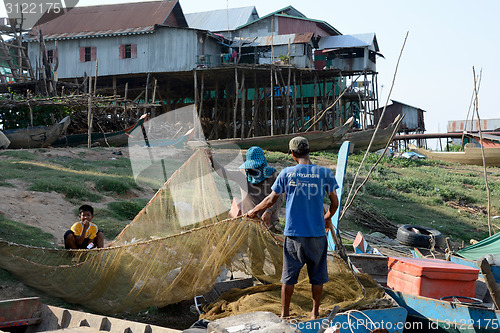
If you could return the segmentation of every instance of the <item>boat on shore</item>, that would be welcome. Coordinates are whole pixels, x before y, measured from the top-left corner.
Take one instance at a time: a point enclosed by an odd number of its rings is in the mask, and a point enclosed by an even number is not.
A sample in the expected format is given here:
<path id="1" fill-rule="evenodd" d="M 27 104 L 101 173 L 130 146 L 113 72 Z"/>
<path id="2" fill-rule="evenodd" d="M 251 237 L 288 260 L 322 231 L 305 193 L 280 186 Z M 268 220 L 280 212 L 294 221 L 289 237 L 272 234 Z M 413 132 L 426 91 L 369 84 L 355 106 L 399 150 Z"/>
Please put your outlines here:
<path id="1" fill-rule="evenodd" d="M 30 298 L 13 299 L 0 301 L 0 330 L 9 331 L 16 328 L 15 332 L 21 332 L 20 329 L 24 327 L 26 332 L 44 332 L 62 330 L 68 333 L 76 333 L 80 332 L 84 329 L 89 332 L 95 332 L 104 331 L 112 333 L 134 332 L 165 333 L 182 332 L 179 330 L 138 322 L 126 320 L 63 308 L 42 303 L 38 297 L 28 297 Z"/>
<path id="2" fill-rule="evenodd" d="M 345 134 L 341 140 L 335 143 L 335 148 L 339 148 L 344 141 L 350 141 L 352 151 L 356 152 L 360 151 L 367 150 L 371 140 L 374 135 L 375 134 L 375 138 L 374 138 L 371 146 L 370 151 L 374 151 L 385 148 L 392 135 L 398 132 L 401 122 L 401 117 L 399 114 L 395 119 L 390 125 L 385 128 L 378 130 L 376 134 L 375 133 L 375 129 L 355 130 L 349 131 Z"/>
<path id="3" fill-rule="evenodd" d="M 291 138 L 298 136 L 302 136 L 308 139 L 311 151 L 320 151 L 338 148 L 342 145 L 336 145 L 344 136 L 352 126 L 354 122 L 354 118 L 350 117 L 345 124 L 327 131 L 302 132 L 298 133 L 276 135 L 270 136 L 262 136 L 243 139 L 233 139 L 210 140 L 206 142 L 213 148 L 218 149 L 225 149 L 232 148 L 236 145 L 241 149 L 247 149 L 253 146 L 258 146 L 265 150 L 287 153 L 289 149 L 289 142 Z"/>
<path id="4" fill-rule="evenodd" d="M 56 124 L 49 126 L 39 126 L 17 129 L 3 130 L 4 134 L 10 142 L 9 149 L 19 149 L 42 148 L 48 147 L 54 143 L 62 133 L 66 130 L 70 123 L 70 118 L 69 115 Z"/>
<path id="5" fill-rule="evenodd" d="M 111 132 L 104 133 L 96 132 L 91 133 L 91 145 L 109 146 L 113 146 L 118 147 L 127 145 L 129 140 L 130 134 L 134 129 L 139 128 L 143 125 L 146 119 L 147 115 L 143 114 L 136 123 L 129 127 L 125 129 L 119 131 Z M 75 134 L 65 135 L 60 137 L 51 144 L 54 147 L 72 147 L 79 146 L 88 145 L 88 134 L 87 133 L 83 134 Z"/>
<path id="6" fill-rule="evenodd" d="M 480 147 L 476 147 L 466 144 L 463 152 L 434 151 L 424 149 L 413 146 L 410 146 L 410 149 L 415 152 L 425 156 L 429 159 L 453 163 L 458 163 L 468 165 L 483 165 L 482 149 Z M 500 147 L 484 147 L 484 153 L 486 166 L 495 166 L 500 167 Z"/>

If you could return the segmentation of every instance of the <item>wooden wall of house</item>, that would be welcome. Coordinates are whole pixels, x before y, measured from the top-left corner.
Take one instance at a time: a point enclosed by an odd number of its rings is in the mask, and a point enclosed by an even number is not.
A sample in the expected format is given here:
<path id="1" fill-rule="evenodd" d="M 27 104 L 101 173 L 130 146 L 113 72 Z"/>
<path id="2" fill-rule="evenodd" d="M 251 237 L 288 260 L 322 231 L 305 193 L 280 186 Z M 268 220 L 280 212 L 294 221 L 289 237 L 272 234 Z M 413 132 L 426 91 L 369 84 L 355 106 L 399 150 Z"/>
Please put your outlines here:
<path id="1" fill-rule="evenodd" d="M 220 54 L 220 47 L 214 40 L 209 38 L 202 40 L 204 45 L 200 47 L 200 39 L 196 30 L 163 27 L 152 33 L 132 35 L 60 40 L 57 44 L 58 49 L 57 53 L 59 64 L 57 71 L 57 75 L 60 79 L 84 77 L 84 72 L 88 75 L 95 75 L 96 61 L 80 62 L 80 47 L 96 47 L 96 55 L 98 62 L 98 76 L 104 76 L 159 72 L 168 72 L 189 71 L 196 67 L 197 57 L 202 48 L 206 54 Z M 121 59 L 119 49 L 121 44 L 137 44 L 137 54 L 135 58 Z M 34 65 L 39 58 L 39 43 L 30 42 L 28 46 L 28 55 Z M 47 49 L 55 49 L 54 41 L 46 42 Z"/>

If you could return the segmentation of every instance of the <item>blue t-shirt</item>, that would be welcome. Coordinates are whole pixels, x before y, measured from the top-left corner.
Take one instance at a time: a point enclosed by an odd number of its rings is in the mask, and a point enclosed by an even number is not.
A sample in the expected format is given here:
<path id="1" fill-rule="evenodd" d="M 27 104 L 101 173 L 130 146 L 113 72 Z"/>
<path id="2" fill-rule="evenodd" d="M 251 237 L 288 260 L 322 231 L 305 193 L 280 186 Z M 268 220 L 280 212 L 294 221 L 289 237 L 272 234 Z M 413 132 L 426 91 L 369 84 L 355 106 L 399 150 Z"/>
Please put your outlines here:
<path id="1" fill-rule="evenodd" d="M 286 193 L 286 220 L 284 236 L 305 237 L 320 237 L 325 235 L 324 208 L 323 206 L 325 194 L 335 191 L 338 187 L 334 174 L 330 169 L 312 164 L 298 164 L 295 166 L 285 168 L 279 175 L 271 189 L 278 194 Z"/>

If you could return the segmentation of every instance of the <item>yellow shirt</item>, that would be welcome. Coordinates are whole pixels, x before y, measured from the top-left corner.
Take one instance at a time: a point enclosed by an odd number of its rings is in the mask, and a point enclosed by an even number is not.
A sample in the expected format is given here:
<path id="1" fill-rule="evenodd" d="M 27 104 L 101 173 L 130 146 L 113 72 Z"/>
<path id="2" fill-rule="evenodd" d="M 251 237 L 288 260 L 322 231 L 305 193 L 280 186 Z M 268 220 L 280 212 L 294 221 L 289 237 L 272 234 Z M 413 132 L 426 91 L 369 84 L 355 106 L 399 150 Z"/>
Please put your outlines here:
<path id="1" fill-rule="evenodd" d="M 97 225 L 93 224 L 95 223 L 90 222 L 90 225 L 86 232 L 85 238 L 92 239 L 96 237 L 98 230 Z M 72 225 L 71 230 L 74 232 L 75 236 L 80 236 L 83 230 L 83 223 L 81 222 L 76 222 L 76 223 Z"/>

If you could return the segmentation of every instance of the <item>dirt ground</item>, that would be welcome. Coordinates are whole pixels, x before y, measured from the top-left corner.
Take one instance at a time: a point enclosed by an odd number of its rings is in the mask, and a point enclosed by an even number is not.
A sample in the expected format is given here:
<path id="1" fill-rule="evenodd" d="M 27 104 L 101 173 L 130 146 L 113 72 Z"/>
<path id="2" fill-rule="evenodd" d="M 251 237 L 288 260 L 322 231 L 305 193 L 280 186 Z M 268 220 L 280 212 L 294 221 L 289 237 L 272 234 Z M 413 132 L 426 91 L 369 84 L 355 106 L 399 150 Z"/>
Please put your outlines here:
<path id="1" fill-rule="evenodd" d="M 71 203 L 64 198 L 64 195 L 54 192 L 37 192 L 28 190 L 29 184 L 21 180 L 15 179 L 7 180 L 15 187 L 10 187 L 0 186 L 0 214 L 11 220 L 21 222 L 31 226 L 37 227 L 53 235 L 56 240 L 54 246 L 63 246 L 62 234 L 79 218 L 74 214 L 79 205 Z M 51 148 L 41 150 L 39 149 L 33 150 L 33 154 L 42 156 L 45 160 L 50 161 L 50 159 L 59 156 L 74 157 L 81 158 L 81 152 L 85 151 L 85 159 L 91 161 L 106 160 L 120 158 L 128 158 L 128 149 L 110 148 L 95 150 L 91 150 L 80 148 Z M 131 197 L 150 199 L 155 193 L 151 190 L 137 191 L 130 194 Z M 98 203 L 91 203 L 94 208 L 104 208 L 109 202 L 117 200 L 114 198 L 104 196 L 104 200 Z M 4 155 L 0 155 L 0 159 L 9 159 Z"/>

